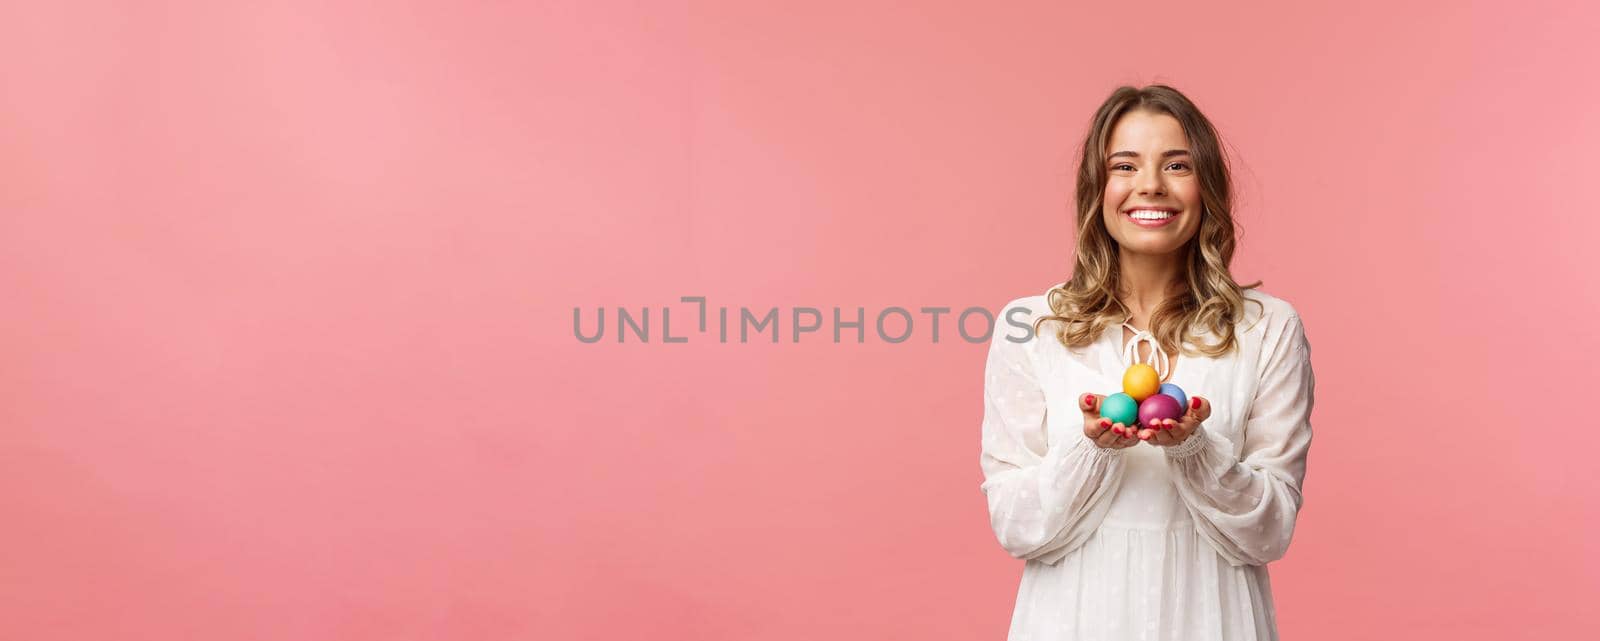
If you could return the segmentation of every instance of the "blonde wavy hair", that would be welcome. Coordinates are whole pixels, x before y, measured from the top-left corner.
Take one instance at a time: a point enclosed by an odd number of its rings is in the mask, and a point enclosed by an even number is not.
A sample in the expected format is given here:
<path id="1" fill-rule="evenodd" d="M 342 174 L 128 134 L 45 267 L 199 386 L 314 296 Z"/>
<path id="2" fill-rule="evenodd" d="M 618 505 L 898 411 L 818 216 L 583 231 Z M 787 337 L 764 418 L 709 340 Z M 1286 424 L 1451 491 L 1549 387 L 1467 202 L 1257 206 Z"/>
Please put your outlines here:
<path id="1" fill-rule="evenodd" d="M 1199 354 L 1215 357 L 1228 353 L 1236 345 L 1235 325 L 1244 315 L 1244 290 L 1260 287 L 1261 281 L 1241 287 L 1229 270 L 1236 245 L 1230 168 L 1213 125 L 1185 95 L 1167 85 L 1156 84 L 1141 88 L 1119 86 L 1097 110 L 1083 143 L 1076 182 L 1076 212 L 1077 246 L 1072 277 L 1046 294 L 1051 313 L 1033 323 L 1037 333 L 1040 323 L 1051 319 L 1062 322 L 1056 337 L 1069 348 L 1091 345 L 1108 327 L 1115 328 L 1133 315 L 1119 297 L 1120 271 L 1119 246 L 1109 232 L 1102 217 L 1103 196 L 1107 180 L 1106 158 L 1113 128 L 1122 115 L 1137 109 L 1170 115 L 1178 121 L 1188 140 L 1203 204 L 1199 230 L 1180 251 L 1185 277 L 1152 313 L 1148 328 L 1168 354 Z M 1201 344 L 1206 335 L 1218 337 L 1216 343 Z"/>

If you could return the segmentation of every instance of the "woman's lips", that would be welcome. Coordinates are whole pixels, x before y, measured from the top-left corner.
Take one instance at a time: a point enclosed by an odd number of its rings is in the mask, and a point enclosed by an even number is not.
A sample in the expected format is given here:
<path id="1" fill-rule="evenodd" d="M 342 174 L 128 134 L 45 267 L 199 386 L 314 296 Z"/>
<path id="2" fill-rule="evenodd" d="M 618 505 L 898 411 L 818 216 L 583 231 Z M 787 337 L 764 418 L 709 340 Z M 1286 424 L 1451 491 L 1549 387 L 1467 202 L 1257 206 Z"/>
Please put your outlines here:
<path id="1" fill-rule="evenodd" d="M 1151 210 L 1133 209 L 1123 214 L 1136 225 L 1142 228 L 1149 229 L 1154 229 L 1166 226 L 1176 221 L 1182 212 L 1162 212 L 1172 214 L 1165 219 L 1157 220 L 1145 220 L 1133 217 L 1134 212 L 1147 211 L 1161 211 L 1159 210 Z"/>

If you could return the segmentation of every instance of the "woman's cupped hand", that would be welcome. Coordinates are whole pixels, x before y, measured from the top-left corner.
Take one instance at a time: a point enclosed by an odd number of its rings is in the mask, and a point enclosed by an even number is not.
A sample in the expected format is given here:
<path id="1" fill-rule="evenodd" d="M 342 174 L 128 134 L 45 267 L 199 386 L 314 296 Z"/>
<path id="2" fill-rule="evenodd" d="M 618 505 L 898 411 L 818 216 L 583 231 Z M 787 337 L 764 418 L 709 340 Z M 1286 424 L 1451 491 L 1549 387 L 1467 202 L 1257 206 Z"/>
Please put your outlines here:
<path id="1" fill-rule="evenodd" d="M 1084 416 L 1084 435 L 1100 447 L 1108 449 L 1122 449 L 1145 442 L 1164 447 L 1176 446 L 1188 439 L 1211 414 L 1211 407 L 1208 400 L 1200 396 L 1193 396 L 1185 414 L 1177 419 L 1164 419 L 1149 425 L 1126 426 L 1119 422 L 1115 423 L 1099 415 L 1099 407 L 1105 395 L 1085 394 L 1080 397 L 1080 408 Z"/>

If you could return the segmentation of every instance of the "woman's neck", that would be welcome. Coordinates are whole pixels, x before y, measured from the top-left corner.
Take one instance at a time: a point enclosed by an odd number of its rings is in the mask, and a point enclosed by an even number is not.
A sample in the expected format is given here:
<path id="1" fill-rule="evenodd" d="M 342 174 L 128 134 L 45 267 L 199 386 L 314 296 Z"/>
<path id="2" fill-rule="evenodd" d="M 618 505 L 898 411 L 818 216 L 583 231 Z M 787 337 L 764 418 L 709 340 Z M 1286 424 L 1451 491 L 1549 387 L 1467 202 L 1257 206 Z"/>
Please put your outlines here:
<path id="1" fill-rule="evenodd" d="M 1148 327 L 1147 319 L 1160 304 L 1182 286 L 1182 265 L 1178 253 L 1163 255 L 1138 254 L 1123 252 L 1119 254 L 1120 277 L 1119 294 L 1123 303 L 1132 313 L 1131 323 L 1142 328 Z"/>

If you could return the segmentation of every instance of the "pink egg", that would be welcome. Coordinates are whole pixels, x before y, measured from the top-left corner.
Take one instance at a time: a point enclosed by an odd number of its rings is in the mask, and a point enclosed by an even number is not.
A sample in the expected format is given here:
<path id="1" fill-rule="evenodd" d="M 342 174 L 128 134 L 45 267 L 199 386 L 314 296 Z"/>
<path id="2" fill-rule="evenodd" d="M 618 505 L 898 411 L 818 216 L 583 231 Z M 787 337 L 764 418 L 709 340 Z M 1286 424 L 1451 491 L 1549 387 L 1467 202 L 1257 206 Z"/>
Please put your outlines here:
<path id="1" fill-rule="evenodd" d="M 1140 403 L 1138 414 L 1140 424 L 1147 427 L 1155 425 L 1156 421 L 1169 419 L 1176 420 L 1182 415 L 1182 407 L 1177 399 L 1165 394 L 1154 394 Z"/>

